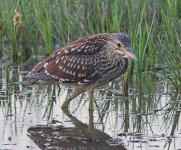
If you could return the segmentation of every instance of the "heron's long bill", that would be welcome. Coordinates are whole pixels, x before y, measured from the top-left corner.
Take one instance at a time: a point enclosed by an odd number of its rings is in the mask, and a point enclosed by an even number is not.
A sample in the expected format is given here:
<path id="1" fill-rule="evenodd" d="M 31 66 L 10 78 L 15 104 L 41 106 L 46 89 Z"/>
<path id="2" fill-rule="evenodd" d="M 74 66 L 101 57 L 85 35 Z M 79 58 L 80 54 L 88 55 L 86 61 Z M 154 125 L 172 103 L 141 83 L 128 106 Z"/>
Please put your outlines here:
<path id="1" fill-rule="evenodd" d="M 128 57 L 134 59 L 136 62 L 137 60 L 137 56 L 136 55 L 131 48 L 127 47 L 129 48 L 126 48 L 125 53 Z"/>

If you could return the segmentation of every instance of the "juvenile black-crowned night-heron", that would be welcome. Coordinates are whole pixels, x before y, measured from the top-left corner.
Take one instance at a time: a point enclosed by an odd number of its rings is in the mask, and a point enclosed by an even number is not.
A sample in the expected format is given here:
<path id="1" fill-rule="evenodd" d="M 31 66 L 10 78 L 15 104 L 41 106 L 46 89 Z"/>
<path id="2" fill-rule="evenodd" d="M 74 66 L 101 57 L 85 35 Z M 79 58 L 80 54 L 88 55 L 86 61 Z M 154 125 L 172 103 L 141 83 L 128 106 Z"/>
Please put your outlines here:
<path id="1" fill-rule="evenodd" d="M 137 58 L 131 48 L 131 40 L 128 36 L 121 33 L 104 33 L 90 36 L 89 36 L 73 42 L 64 47 L 57 50 L 52 55 L 38 63 L 26 77 L 28 83 L 33 84 L 39 80 L 43 80 L 49 82 L 56 82 L 61 84 L 74 86 L 74 91 L 70 97 L 63 103 L 62 108 L 67 108 L 71 100 L 76 97 L 83 92 L 87 91 L 89 96 L 89 100 L 92 101 L 93 97 L 94 89 L 111 81 L 126 71 L 128 67 L 130 59 L 136 60 Z"/>

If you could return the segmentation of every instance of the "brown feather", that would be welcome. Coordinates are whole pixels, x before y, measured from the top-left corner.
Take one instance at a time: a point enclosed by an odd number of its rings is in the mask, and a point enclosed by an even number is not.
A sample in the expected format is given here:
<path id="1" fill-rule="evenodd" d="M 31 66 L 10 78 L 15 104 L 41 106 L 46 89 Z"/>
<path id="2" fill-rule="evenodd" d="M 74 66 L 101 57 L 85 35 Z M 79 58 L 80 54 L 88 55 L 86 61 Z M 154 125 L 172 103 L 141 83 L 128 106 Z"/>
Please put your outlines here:
<path id="1" fill-rule="evenodd" d="M 95 73 L 98 63 L 95 63 L 99 61 L 97 60 L 99 59 L 92 55 L 96 55 L 102 48 L 106 43 L 107 34 L 106 33 L 104 34 L 100 34 L 96 36 L 92 36 L 81 39 L 76 41 L 69 44 L 63 48 L 59 49 L 49 57 L 45 59 L 36 65 L 33 69 L 26 77 L 27 79 L 48 80 L 54 80 L 56 81 L 60 79 L 61 82 L 81 82 L 83 83 L 86 79 L 86 82 L 91 81 L 93 77 L 99 78 L 97 77 L 99 76 L 93 73 Z M 37 80 L 33 80 L 33 84 L 35 81 Z M 88 56 L 90 55 L 94 57 L 92 57 Z M 91 76 L 93 74 L 95 75 Z M 45 66 L 46 63 L 46 68 Z"/>

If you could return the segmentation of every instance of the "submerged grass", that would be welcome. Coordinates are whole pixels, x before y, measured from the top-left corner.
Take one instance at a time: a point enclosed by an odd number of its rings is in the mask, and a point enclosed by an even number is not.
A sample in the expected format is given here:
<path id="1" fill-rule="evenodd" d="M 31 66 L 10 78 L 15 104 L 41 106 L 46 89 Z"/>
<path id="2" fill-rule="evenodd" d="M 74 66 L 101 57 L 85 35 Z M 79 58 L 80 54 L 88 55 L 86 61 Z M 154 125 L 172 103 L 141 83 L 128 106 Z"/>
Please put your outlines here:
<path id="1" fill-rule="evenodd" d="M 69 1 L 63 0 L 55 0 L 51 1 L 45 0 L 37 0 L 33 1 L 0 1 L 0 34 L 1 38 L 0 47 L 11 47 L 9 48 L 1 48 L 1 56 L 13 60 L 11 63 L 15 62 L 22 63 L 31 58 L 37 57 L 39 55 L 50 55 L 53 50 L 57 48 L 57 43 L 61 47 L 67 43 L 85 36 L 87 35 L 105 32 L 126 32 L 131 37 L 133 48 L 138 57 L 138 62 L 132 65 L 128 74 L 129 81 L 135 71 L 137 80 L 140 84 L 149 79 L 150 72 L 153 72 L 156 67 L 165 65 L 169 67 L 174 77 L 174 84 L 179 90 L 180 80 L 180 58 L 181 53 L 180 48 L 181 31 L 179 30 L 181 26 L 181 16 L 179 12 L 181 12 L 181 1 L 177 0 L 140 0 L 136 1 L 132 0 L 96 0 L 92 1 L 84 0 Z M 19 22 L 15 25 L 12 19 L 16 16 L 16 10 L 20 15 Z M 162 67 L 163 72 L 166 70 Z M 144 70 L 151 70 L 149 72 Z"/>

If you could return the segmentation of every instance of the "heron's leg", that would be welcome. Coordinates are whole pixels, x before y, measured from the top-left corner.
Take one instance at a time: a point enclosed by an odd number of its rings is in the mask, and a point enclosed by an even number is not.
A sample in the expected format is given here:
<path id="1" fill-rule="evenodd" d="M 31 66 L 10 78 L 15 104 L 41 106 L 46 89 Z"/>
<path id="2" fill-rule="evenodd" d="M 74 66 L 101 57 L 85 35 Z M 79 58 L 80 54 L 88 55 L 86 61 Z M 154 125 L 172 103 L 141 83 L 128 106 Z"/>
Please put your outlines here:
<path id="1" fill-rule="evenodd" d="M 85 90 L 84 86 L 77 86 L 73 92 L 68 99 L 65 100 L 62 106 L 62 108 L 68 108 L 69 105 L 72 99 L 73 99 L 82 93 L 86 91 L 86 88 Z"/>
<path id="2" fill-rule="evenodd" d="M 94 89 L 92 88 L 88 88 L 87 91 L 89 98 L 89 111 L 93 110 L 93 106 L 94 94 Z M 90 111 L 89 113 L 91 113 Z"/>
<path id="3" fill-rule="evenodd" d="M 89 109 L 89 121 L 88 128 L 88 132 L 92 138 L 94 135 L 95 137 L 94 132 L 95 134 L 94 130 L 95 132 L 94 123 L 93 110 L 94 109 L 90 110 L 92 109 Z M 90 101 L 90 103 L 91 103 L 91 102 Z"/>

